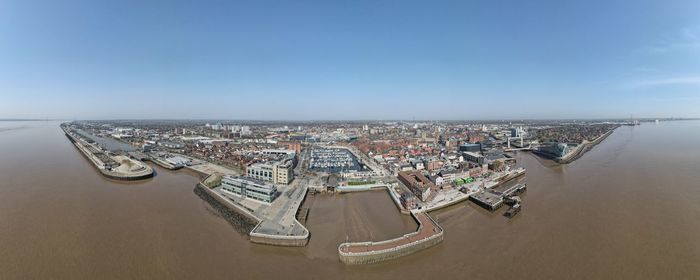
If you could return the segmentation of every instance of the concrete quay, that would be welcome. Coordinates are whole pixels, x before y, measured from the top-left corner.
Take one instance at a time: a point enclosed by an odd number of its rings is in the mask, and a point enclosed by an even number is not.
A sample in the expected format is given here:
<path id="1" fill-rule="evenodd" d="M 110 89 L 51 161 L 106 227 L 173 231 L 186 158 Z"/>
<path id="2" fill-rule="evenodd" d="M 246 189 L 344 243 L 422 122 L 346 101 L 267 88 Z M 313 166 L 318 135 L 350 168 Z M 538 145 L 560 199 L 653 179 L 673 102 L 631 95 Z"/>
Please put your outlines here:
<path id="1" fill-rule="evenodd" d="M 218 172 L 208 176 L 197 185 L 219 204 L 224 205 L 226 209 L 238 212 L 254 223 L 254 227 L 247 232 L 251 242 L 268 245 L 298 247 L 307 245 L 310 235 L 308 230 L 296 219 L 296 215 L 308 192 L 308 185 L 303 183 L 304 179 L 298 179 L 288 186 L 280 187 L 281 193 L 272 203 L 264 203 L 242 198 L 238 196 L 222 191 L 220 187 L 210 188 L 207 183 Z M 233 219 L 232 225 L 240 223 L 240 219 Z M 201 169 L 193 169 L 201 173 Z"/>
<path id="2" fill-rule="evenodd" d="M 65 134 L 74 145 L 98 170 L 105 177 L 116 180 L 126 180 L 128 181 L 146 179 L 154 176 L 154 172 L 152 168 L 143 162 L 138 160 L 133 159 L 126 156 L 111 156 L 103 152 L 101 148 L 82 139 L 76 135 L 69 129 L 62 126 L 61 127 Z M 110 161 L 110 164 L 105 163 L 105 160 Z"/>
<path id="3" fill-rule="evenodd" d="M 372 184 L 361 185 L 351 186 L 337 186 L 336 191 L 340 193 L 355 192 L 369 191 L 382 190 L 386 190 L 389 194 L 392 200 L 395 204 L 402 214 L 408 214 L 411 212 L 404 208 L 400 201 L 400 196 L 395 189 L 391 184 L 381 183 L 376 183 Z"/>
<path id="4" fill-rule="evenodd" d="M 285 192 L 261 212 L 259 216 L 261 221 L 249 234 L 252 242 L 262 244 L 282 246 L 306 246 L 310 235 L 308 230 L 296 219 L 296 215 L 308 192 L 308 185 L 304 184 L 303 185 L 287 189 Z"/>
<path id="5" fill-rule="evenodd" d="M 159 166 L 169 170 L 177 170 L 183 168 L 183 166 L 181 165 L 175 166 L 159 158 L 155 157 L 150 157 L 149 160 Z"/>

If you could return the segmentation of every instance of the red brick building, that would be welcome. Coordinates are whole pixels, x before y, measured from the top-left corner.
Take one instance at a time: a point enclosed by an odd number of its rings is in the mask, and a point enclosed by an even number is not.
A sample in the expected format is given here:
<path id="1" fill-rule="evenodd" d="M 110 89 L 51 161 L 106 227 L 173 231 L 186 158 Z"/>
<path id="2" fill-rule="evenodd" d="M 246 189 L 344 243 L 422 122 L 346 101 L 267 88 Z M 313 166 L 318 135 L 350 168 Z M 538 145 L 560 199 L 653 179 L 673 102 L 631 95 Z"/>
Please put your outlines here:
<path id="1" fill-rule="evenodd" d="M 430 200 L 435 194 L 436 189 L 437 191 L 437 186 L 433 183 L 419 171 L 406 171 L 398 173 L 398 179 L 410 189 L 420 200 L 425 201 Z"/>

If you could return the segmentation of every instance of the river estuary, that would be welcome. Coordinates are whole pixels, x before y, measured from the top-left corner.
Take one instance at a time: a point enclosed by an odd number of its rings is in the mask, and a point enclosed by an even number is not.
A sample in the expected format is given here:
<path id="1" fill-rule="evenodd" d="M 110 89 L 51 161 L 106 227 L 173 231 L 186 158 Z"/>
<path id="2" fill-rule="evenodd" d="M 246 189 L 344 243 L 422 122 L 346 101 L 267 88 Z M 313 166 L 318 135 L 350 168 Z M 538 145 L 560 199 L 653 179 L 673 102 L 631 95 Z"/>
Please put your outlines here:
<path id="1" fill-rule="evenodd" d="M 253 244 L 236 231 L 192 191 L 200 178 L 194 173 L 183 170 L 172 172 L 153 166 L 158 174 L 152 179 L 129 183 L 113 181 L 103 178 L 62 133 L 57 122 L 18 122 L 0 121 L 0 279 L 398 279 L 684 279 L 700 277 L 700 147 L 700 121 L 681 121 L 619 128 L 602 143 L 569 165 L 557 166 L 526 153 L 518 155 L 520 165 L 527 169 L 528 192 L 523 196 L 523 210 L 516 218 L 509 220 L 501 216 L 505 208 L 491 214 L 468 201 L 432 214 L 445 229 L 445 240 L 437 246 L 394 261 L 366 266 L 345 266 L 338 260 L 337 247 L 342 241 L 381 240 L 415 230 L 416 224 L 407 216 L 401 215 L 384 191 L 338 195 L 318 195 L 306 201 L 311 208 L 307 223 L 312 238 L 305 248 L 284 248 Z"/>

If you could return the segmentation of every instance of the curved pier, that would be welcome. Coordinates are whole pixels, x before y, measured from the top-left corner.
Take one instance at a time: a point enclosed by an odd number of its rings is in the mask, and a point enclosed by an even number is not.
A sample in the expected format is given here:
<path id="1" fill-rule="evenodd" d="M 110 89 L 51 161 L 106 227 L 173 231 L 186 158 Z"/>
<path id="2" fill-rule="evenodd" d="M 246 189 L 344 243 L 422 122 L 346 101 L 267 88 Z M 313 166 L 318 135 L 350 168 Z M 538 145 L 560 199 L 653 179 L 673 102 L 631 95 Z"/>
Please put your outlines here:
<path id="1" fill-rule="evenodd" d="M 412 233 L 406 234 L 400 237 L 388 240 L 376 242 L 363 242 L 343 243 L 339 245 L 338 250 L 339 256 L 341 261 L 346 264 L 370 264 L 394 259 L 414 253 L 433 246 L 439 243 L 443 240 L 444 231 L 426 212 L 412 212 L 412 216 L 419 225 L 418 231 Z"/>

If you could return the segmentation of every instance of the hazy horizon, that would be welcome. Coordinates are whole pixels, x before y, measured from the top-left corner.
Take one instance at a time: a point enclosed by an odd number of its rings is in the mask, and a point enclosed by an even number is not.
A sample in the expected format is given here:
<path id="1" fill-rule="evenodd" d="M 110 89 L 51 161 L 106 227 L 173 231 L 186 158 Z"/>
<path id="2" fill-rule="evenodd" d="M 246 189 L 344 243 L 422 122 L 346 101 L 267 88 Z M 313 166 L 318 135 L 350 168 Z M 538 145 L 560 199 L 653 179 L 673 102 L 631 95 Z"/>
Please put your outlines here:
<path id="1" fill-rule="evenodd" d="M 542 121 L 602 121 L 615 120 L 619 121 L 634 120 L 645 120 L 649 121 L 656 120 L 700 120 L 700 117 L 668 117 L 664 118 L 650 117 L 630 117 L 626 118 L 526 118 L 475 119 L 289 119 L 285 120 L 279 119 L 248 119 L 204 118 L 199 119 L 195 118 L 120 118 L 116 119 L 110 118 L 80 119 L 56 118 L 47 118 L 43 119 L 35 118 L 0 118 L 0 121 L 97 121 L 104 122 L 115 121 L 119 122 L 138 121 L 167 121 L 212 122 L 254 122 L 277 123 L 312 122 L 516 122 L 521 121 L 525 122 Z"/>
<path id="2" fill-rule="evenodd" d="M 500 120 L 565 119 L 690 118 L 700 117 L 700 24 L 700 1 L 607 1 L 475 2 L 359 1 L 340 3 L 321 1 L 270 2 L 166 1 L 81 1 L 54 2 L 2 1 L 0 7 L 0 119 L 159 119 L 298 120 Z"/>

